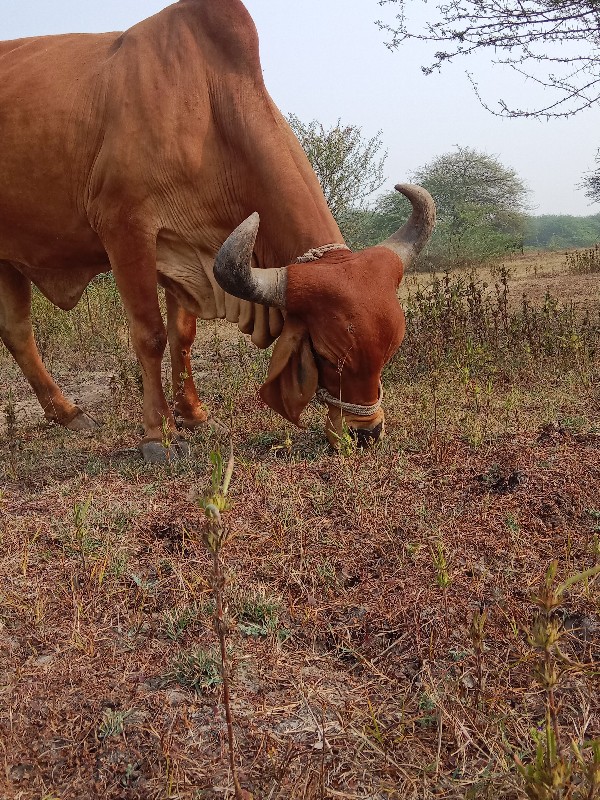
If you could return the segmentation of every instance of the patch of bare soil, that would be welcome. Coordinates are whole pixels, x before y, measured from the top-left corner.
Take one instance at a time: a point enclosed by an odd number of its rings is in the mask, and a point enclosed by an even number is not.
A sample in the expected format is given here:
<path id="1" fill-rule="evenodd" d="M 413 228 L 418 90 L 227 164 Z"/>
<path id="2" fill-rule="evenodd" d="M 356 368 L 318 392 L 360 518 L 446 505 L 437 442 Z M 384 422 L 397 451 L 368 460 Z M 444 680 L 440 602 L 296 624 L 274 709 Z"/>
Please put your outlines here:
<path id="1" fill-rule="evenodd" d="M 600 275 L 594 274 L 587 275 L 565 274 L 556 274 L 533 277 L 525 275 L 516 277 L 510 282 L 511 301 L 513 305 L 521 301 L 524 294 L 531 303 L 538 305 L 543 303 L 547 296 L 558 299 L 563 303 L 567 302 L 572 303 L 579 309 L 583 311 L 588 310 L 596 316 L 600 309 Z"/>
<path id="2" fill-rule="evenodd" d="M 106 404 L 114 390 L 115 373 L 107 371 L 93 371 L 83 370 L 76 372 L 70 372 L 59 369 L 55 372 L 55 376 L 66 396 L 79 405 L 83 407 L 93 416 L 96 409 Z M 4 413 L 0 414 L 0 436 L 6 435 L 6 408 L 8 403 L 12 406 L 13 412 L 18 420 L 30 424 L 45 424 L 45 418 L 42 410 L 35 396 L 21 374 L 15 374 L 11 383 L 12 395 L 9 401 L 6 393 L 4 397 Z"/>

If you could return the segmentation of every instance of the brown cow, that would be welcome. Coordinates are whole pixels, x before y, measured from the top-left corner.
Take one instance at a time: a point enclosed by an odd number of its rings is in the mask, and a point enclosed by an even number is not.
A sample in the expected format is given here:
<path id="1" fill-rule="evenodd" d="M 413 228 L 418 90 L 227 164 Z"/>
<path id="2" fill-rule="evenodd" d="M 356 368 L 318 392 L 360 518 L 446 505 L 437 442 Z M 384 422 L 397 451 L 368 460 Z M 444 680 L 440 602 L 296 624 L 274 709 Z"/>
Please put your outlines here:
<path id="1" fill-rule="evenodd" d="M 177 455 L 176 445 L 168 455 L 160 444 L 164 422 L 175 430 L 174 414 L 189 428 L 208 420 L 193 383 L 190 355 L 198 318 L 232 320 L 262 348 L 277 340 L 261 396 L 267 404 L 294 423 L 316 391 L 328 408 L 327 433 L 334 444 L 344 421 L 364 442 L 378 437 L 384 421 L 379 399 L 381 369 L 402 341 L 405 318 L 395 295 L 403 270 L 428 239 L 435 220 L 430 195 L 417 187 L 398 187 L 414 205 L 411 219 L 383 246 L 352 253 L 346 247 L 306 156 L 263 86 L 256 29 L 240 0 L 181 0 L 125 32 L 34 37 L 0 44 L 0 335 L 33 388 L 48 419 L 77 431 L 95 426 L 84 411 L 66 398 L 40 361 L 30 322 L 31 282 L 59 308 L 72 309 L 92 277 L 112 269 L 128 318 L 133 345 L 143 373 L 145 435 L 140 448 L 149 461 Z M 161 360 L 168 339 L 175 391 L 173 414 L 161 386 Z M 167 330 L 158 303 L 157 282 L 167 290 Z"/>

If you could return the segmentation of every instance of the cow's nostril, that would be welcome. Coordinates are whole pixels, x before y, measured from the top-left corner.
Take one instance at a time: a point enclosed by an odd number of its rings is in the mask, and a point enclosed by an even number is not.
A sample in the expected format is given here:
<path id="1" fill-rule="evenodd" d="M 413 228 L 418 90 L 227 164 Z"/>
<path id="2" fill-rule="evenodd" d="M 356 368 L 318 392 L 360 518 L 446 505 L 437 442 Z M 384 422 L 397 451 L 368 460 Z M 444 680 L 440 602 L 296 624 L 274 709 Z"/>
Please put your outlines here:
<path id="1" fill-rule="evenodd" d="M 381 435 L 383 426 L 383 423 L 380 423 L 372 429 L 365 429 L 349 428 L 349 432 L 355 440 L 359 448 L 366 448 L 371 446 L 377 442 Z"/>

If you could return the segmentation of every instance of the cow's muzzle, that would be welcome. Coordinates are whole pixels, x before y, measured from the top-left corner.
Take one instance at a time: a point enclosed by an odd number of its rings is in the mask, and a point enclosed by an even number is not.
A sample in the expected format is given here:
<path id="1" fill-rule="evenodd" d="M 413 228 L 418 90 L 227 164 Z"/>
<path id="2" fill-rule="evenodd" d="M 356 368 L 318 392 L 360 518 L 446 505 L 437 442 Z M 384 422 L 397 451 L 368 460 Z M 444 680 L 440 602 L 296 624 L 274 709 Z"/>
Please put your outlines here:
<path id="1" fill-rule="evenodd" d="M 361 428 L 348 428 L 349 435 L 355 440 L 357 447 L 362 449 L 367 448 L 377 443 L 381 437 L 383 432 L 383 421 L 371 429 Z"/>
<path id="2" fill-rule="evenodd" d="M 342 412 L 337 408 L 328 406 L 328 412 L 325 431 L 328 440 L 335 450 L 339 450 L 348 435 L 358 448 L 367 448 L 376 444 L 384 435 L 385 430 L 383 410 L 381 408 L 369 418 L 359 417 L 348 413 Z"/>

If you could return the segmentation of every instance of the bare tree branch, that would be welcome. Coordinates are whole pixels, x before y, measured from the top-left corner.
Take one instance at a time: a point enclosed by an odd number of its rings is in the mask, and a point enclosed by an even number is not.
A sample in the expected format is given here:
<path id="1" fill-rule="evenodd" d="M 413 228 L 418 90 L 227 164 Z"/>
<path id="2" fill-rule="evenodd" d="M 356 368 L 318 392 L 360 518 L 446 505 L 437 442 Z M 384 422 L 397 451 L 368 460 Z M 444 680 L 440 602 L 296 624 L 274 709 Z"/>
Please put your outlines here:
<path id="1" fill-rule="evenodd" d="M 433 62 L 421 68 L 426 75 L 440 69 L 445 63 L 480 50 L 492 49 L 494 53 L 493 63 L 505 66 L 532 80 L 538 85 L 554 92 L 554 99 L 544 106 L 529 108 L 514 107 L 500 98 L 498 111 L 483 101 L 472 78 L 478 97 L 486 109 L 497 115 L 515 117 L 568 117 L 594 105 L 600 98 L 600 0 L 453 0 L 436 5 L 435 18 L 427 20 L 422 30 L 415 29 L 409 20 L 407 0 L 379 0 L 379 5 L 395 4 L 400 8 L 394 25 L 378 20 L 378 26 L 390 36 L 386 46 L 394 50 L 407 40 L 427 41 L 448 46 L 435 52 Z M 572 53 L 561 53 L 559 48 L 571 45 Z M 540 77 L 540 68 L 546 73 L 546 77 Z"/>

